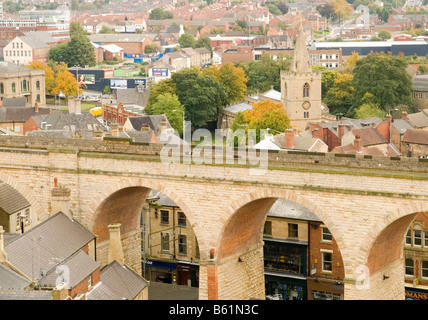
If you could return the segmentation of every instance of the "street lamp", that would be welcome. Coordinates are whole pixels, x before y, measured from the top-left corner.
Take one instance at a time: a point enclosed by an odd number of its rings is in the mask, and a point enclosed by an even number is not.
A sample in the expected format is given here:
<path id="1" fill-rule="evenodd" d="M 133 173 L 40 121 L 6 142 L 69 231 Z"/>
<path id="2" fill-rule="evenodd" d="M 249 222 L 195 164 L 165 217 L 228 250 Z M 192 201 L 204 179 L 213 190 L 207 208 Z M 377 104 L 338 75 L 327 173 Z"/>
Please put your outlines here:
<path id="1" fill-rule="evenodd" d="M 78 65 L 74 65 L 76 66 L 72 67 L 76 69 L 76 73 L 77 87 L 77 91 L 76 96 L 78 99 L 79 95 L 79 81 L 78 70 L 80 69 L 84 69 L 82 68 Z"/>
<path id="2" fill-rule="evenodd" d="M 398 111 L 398 108 L 393 108 L 395 109 L 391 109 L 388 111 L 390 116 L 392 116 L 392 111 Z"/>

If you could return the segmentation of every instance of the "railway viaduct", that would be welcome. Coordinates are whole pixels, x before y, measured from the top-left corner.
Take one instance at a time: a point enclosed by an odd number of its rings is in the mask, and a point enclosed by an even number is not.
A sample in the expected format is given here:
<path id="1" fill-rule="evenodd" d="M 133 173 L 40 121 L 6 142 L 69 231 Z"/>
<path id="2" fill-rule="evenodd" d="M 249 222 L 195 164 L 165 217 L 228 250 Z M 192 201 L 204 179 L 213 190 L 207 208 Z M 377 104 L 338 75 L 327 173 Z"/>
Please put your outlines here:
<path id="1" fill-rule="evenodd" d="M 98 141 L 2 136 L 0 140 L 0 179 L 18 190 L 32 205 L 33 225 L 56 213 L 53 203 L 57 181 L 61 187 L 69 189 L 69 207 L 71 216 L 97 235 L 97 258 L 103 266 L 107 260 L 109 238 L 108 225 L 119 223 L 125 263 L 136 271 L 141 271 L 141 235 L 139 221 L 146 196 L 153 189 L 163 192 L 181 207 L 196 234 L 200 250 L 199 299 L 264 299 L 263 227 L 269 207 L 279 198 L 288 199 L 306 207 L 322 220 L 336 239 L 343 261 L 345 273 L 345 299 L 404 299 L 404 275 L 403 248 L 405 233 L 417 213 L 428 211 L 428 159 L 401 158 L 278 151 L 268 152 L 268 168 L 261 175 L 254 171 L 254 165 L 237 162 L 246 154 L 235 148 L 234 163 L 204 163 L 186 162 L 183 157 L 166 164 L 161 158 L 162 146 L 157 144 L 140 145 L 121 139 Z"/>

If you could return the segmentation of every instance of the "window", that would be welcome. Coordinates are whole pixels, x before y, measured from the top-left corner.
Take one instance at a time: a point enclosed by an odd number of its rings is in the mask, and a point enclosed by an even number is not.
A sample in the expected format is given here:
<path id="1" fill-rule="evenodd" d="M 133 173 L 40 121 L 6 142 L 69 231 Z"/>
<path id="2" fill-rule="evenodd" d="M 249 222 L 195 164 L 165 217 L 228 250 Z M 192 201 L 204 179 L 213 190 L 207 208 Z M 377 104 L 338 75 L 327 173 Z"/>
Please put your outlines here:
<path id="1" fill-rule="evenodd" d="M 184 213 L 182 212 L 178 212 L 178 224 L 179 226 L 183 226 L 185 227 L 187 222 L 186 221 L 186 217 Z"/>
<path id="2" fill-rule="evenodd" d="M 415 230 L 413 231 L 414 233 L 414 246 L 421 246 L 422 242 L 422 234 L 420 230 Z"/>
<path id="3" fill-rule="evenodd" d="M 411 246 L 412 243 L 411 230 L 409 229 L 406 234 L 405 244 Z"/>
<path id="4" fill-rule="evenodd" d="M 306 82 L 303 88 L 303 97 L 309 97 L 309 84 L 307 83 Z"/>
<path id="5" fill-rule="evenodd" d="M 27 82 L 28 81 L 24 80 L 23 79 L 22 84 L 23 91 L 27 91 Z"/>
<path id="6" fill-rule="evenodd" d="M 169 211 L 165 210 L 161 210 L 161 224 L 169 224 Z"/>
<path id="7" fill-rule="evenodd" d="M 178 238 L 178 253 L 181 254 L 187 254 L 187 239 L 186 235 L 179 235 Z"/>
<path id="8" fill-rule="evenodd" d="M 30 222 L 30 210 L 28 207 L 25 211 L 25 224 L 29 224 Z"/>
<path id="9" fill-rule="evenodd" d="M 265 235 L 272 236 L 272 222 L 270 221 L 266 221 L 264 225 L 264 227 L 263 234 Z"/>
<path id="10" fill-rule="evenodd" d="M 4 84 L 2 83 L 0 83 L 0 93 L 3 94 L 4 92 Z"/>
<path id="11" fill-rule="evenodd" d="M 161 233 L 161 250 L 165 252 L 169 252 L 170 248 L 169 233 Z"/>
<path id="12" fill-rule="evenodd" d="M 36 89 L 39 90 L 40 90 L 40 81 L 37 81 L 36 84 Z"/>
<path id="13" fill-rule="evenodd" d="M 418 98 L 421 99 L 422 99 L 422 92 L 419 92 L 418 94 Z"/>
<path id="14" fill-rule="evenodd" d="M 92 285 L 92 276 L 91 274 L 88 278 L 88 287 L 89 289 Z"/>
<path id="15" fill-rule="evenodd" d="M 425 231 L 424 234 L 424 246 L 428 248 L 428 231 Z"/>
<path id="16" fill-rule="evenodd" d="M 426 260 L 421 262 L 421 274 L 423 278 L 428 278 L 428 260 Z"/>
<path id="17" fill-rule="evenodd" d="M 16 84 L 14 83 L 12 83 L 12 93 L 16 93 Z"/>
<path id="18" fill-rule="evenodd" d="M 332 240 L 332 235 L 328 228 L 326 227 L 322 227 L 322 241 L 324 241 L 331 242 Z"/>
<path id="19" fill-rule="evenodd" d="M 323 253 L 322 251 L 322 271 L 325 272 L 332 272 L 332 252 L 328 251 L 324 251 Z"/>
<path id="20" fill-rule="evenodd" d="M 16 215 L 16 230 L 20 230 L 21 226 L 21 219 L 19 211 Z"/>
<path id="21" fill-rule="evenodd" d="M 405 275 L 413 276 L 414 274 L 414 264 L 412 259 L 405 259 Z"/>
<path id="22" fill-rule="evenodd" d="M 40 94 L 37 94 L 37 102 L 40 103 Z"/>
<path id="23" fill-rule="evenodd" d="M 288 237 L 291 238 L 298 238 L 298 224 L 290 223 L 288 225 Z"/>

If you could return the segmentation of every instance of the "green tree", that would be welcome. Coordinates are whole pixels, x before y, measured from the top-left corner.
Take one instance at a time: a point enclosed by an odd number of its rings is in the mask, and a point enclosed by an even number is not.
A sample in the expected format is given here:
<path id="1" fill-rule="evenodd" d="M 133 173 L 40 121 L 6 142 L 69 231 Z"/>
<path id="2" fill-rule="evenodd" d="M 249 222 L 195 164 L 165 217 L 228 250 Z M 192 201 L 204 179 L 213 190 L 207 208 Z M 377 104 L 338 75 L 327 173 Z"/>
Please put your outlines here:
<path id="1" fill-rule="evenodd" d="M 146 108 L 151 106 L 151 105 L 155 103 L 159 95 L 170 93 L 168 94 L 173 95 L 177 95 L 177 93 L 175 85 L 172 79 L 165 79 L 153 85 L 150 89 L 149 97 Z"/>
<path id="2" fill-rule="evenodd" d="M 203 47 L 209 50 L 211 54 L 211 58 L 212 57 L 213 51 L 211 43 L 211 39 L 210 38 L 205 36 L 201 36 L 196 42 L 194 48 L 203 48 Z"/>
<path id="3" fill-rule="evenodd" d="M 385 116 L 385 112 L 378 104 L 369 102 L 368 103 L 364 103 L 357 108 L 355 110 L 355 118 L 360 119 L 375 117 L 380 117 L 378 118 L 383 119 Z"/>
<path id="4" fill-rule="evenodd" d="M 413 86 L 411 77 L 406 70 L 408 64 L 405 57 L 401 56 L 394 56 L 389 54 L 379 53 L 369 55 L 356 61 L 355 67 L 353 71 L 353 78 L 352 85 L 354 89 L 353 98 L 353 107 L 356 108 L 363 103 L 363 98 L 369 94 L 373 97 L 371 102 L 378 104 L 384 111 L 393 106 L 403 104 L 409 106 L 412 104 L 412 98 Z"/>
<path id="5" fill-rule="evenodd" d="M 339 72 L 332 70 L 327 69 L 325 66 L 317 65 L 316 65 L 311 68 L 315 71 L 319 71 L 322 75 L 321 90 L 322 95 L 322 99 L 324 99 L 326 95 L 329 90 L 333 85 L 335 80 L 339 75 Z"/>
<path id="6" fill-rule="evenodd" d="M 172 19 L 173 17 L 173 13 L 170 12 L 158 7 L 152 10 L 149 15 L 149 19 L 154 20 L 159 20 Z"/>
<path id="7" fill-rule="evenodd" d="M 194 48 L 196 44 L 196 40 L 194 36 L 190 34 L 185 34 L 187 33 L 183 34 L 179 37 L 178 42 L 181 48 L 190 48 L 188 47 Z"/>
<path id="8" fill-rule="evenodd" d="M 72 37 L 78 35 L 87 35 L 88 33 L 86 32 L 78 21 L 75 21 L 70 23 L 70 37 Z"/>
<path id="9" fill-rule="evenodd" d="M 114 34 L 115 32 L 105 25 L 103 25 L 101 29 L 98 33 L 101 34 Z"/>
<path id="10" fill-rule="evenodd" d="M 69 67 L 77 65 L 82 67 L 87 65 L 90 66 L 95 66 L 96 62 L 94 49 L 88 37 L 79 34 L 72 37 L 68 43 L 69 54 L 68 59 L 66 62 Z"/>
<path id="11" fill-rule="evenodd" d="M 208 121 L 213 121 L 217 119 L 217 108 L 225 105 L 225 101 L 226 95 L 223 86 L 212 77 L 212 76 L 204 74 L 195 69 L 184 69 L 173 74 L 171 78 L 175 85 L 180 103 L 184 106 L 186 111 L 185 120 L 190 120 L 195 128 L 200 128 L 206 125 Z"/>
<path id="12" fill-rule="evenodd" d="M 382 38 L 382 40 L 387 40 L 391 38 L 391 32 L 387 30 L 383 30 L 385 29 L 378 31 L 378 37 Z"/>
<path id="13" fill-rule="evenodd" d="M 327 92 L 326 96 L 324 100 L 330 110 L 330 113 L 334 114 L 341 113 L 347 115 L 353 104 L 353 93 L 354 89 L 352 85 L 353 74 L 339 74 L 334 80 L 333 84 Z"/>
<path id="14" fill-rule="evenodd" d="M 269 90 L 272 86 L 275 90 L 280 91 L 280 70 L 289 70 L 290 59 L 285 59 L 285 56 L 279 55 L 276 61 L 267 53 L 266 53 L 261 56 L 259 60 L 255 61 L 250 61 L 247 66 L 246 70 L 246 74 L 248 78 L 247 87 L 248 92 L 254 93 L 258 91 L 263 92 Z"/>
<path id="15" fill-rule="evenodd" d="M 176 94 L 164 93 L 166 94 L 161 94 L 157 97 L 156 101 L 144 110 L 146 114 L 150 115 L 154 115 L 165 114 L 172 127 L 179 133 L 182 134 L 183 132 L 183 115 L 184 109 L 180 102 Z"/>

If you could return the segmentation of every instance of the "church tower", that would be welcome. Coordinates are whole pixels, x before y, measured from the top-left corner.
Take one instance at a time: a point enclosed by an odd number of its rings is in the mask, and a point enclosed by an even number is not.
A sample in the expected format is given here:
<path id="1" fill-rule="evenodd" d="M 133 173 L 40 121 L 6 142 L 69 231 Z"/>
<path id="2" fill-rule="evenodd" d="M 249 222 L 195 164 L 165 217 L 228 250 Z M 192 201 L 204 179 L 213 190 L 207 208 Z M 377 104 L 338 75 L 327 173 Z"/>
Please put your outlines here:
<path id="1" fill-rule="evenodd" d="M 300 24 L 295 46 L 293 59 L 291 63 L 289 71 L 281 71 L 281 100 L 284 105 L 292 126 L 296 128 L 300 131 L 305 131 L 308 122 L 316 122 L 321 121 L 322 110 L 321 107 L 321 80 L 322 76 L 320 72 L 316 72 L 312 70 L 302 25 Z"/>

